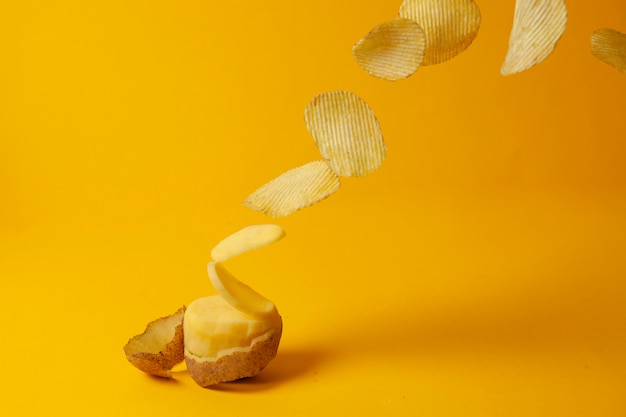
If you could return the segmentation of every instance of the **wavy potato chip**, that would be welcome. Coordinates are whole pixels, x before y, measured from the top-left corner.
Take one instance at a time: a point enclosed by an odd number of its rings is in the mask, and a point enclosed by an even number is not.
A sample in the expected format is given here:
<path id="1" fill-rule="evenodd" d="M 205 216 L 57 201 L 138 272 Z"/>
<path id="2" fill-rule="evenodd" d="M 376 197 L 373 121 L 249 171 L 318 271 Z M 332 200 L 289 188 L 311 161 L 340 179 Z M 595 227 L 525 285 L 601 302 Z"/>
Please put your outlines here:
<path id="1" fill-rule="evenodd" d="M 322 155 L 328 162 L 332 170 L 340 177 L 361 176 L 367 175 L 375 171 L 384 161 L 386 154 L 386 147 L 378 121 L 370 107 L 359 96 L 347 91 L 332 91 L 317 95 L 307 106 L 305 110 L 305 123 Z"/>
<path id="2" fill-rule="evenodd" d="M 596 30 L 591 36 L 590 41 L 592 54 L 601 61 L 610 65 L 619 71 L 626 72 L 626 34 L 621 33 L 613 29 L 604 28 Z"/>
<path id="3" fill-rule="evenodd" d="M 298 210 L 312 205 L 334 194 L 340 187 L 340 180 L 330 167 L 327 161 L 320 160 L 311 162 L 286 172 L 260 187 L 245 200 L 243 206 L 262 212 L 271 217 L 281 217 L 286 216 Z"/>
<path id="4" fill-rule="evenodd" d="M 401 18 L 395 18 L 379 25 L 354 45 L 352 50 L 355 61 L 369 74 L 378 78 L 394 81 L 406 78 L 414 73 L 423 62 L 425 46 L 425 33 L 418 23 L 412 20 Z"/>
<path id="5" fill-rule="evenodd" d="M 513 26 L 510 34 L 508 51 L 501 69 L 501 75 L 509 75 L 521 72 L 534 66 L 546 59 L 552 52 L 565 29 L 567 21 L 567 9 L 563 0 L 517 0 L 515 6 Z"/>
<path id="6" fill-rule="evenodd" d="M 426 40 L 424 59 L 422 65 L 432 65 L 444 62 L 456 56 L 468 48 L 478 34 L 481 22 L 481 14 L 478 5 L 472 0 L 404 0 L 400 7 L 399 16 L 416 21 L 424 29 Z"/>

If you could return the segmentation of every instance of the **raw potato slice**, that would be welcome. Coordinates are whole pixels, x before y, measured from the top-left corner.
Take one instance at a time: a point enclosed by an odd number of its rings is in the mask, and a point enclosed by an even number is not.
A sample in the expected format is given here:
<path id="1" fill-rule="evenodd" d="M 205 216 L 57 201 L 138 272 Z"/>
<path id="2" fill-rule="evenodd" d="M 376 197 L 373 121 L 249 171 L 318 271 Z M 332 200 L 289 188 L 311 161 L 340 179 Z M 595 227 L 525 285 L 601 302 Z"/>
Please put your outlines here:
<path id="1" fill-rule="evenodd" d="M 509 41 L 508 51 L 501 69 L 501 75 L 509 75 L 521 72 L 528 69 L 541 62 L 551 54 L 565 29 L 567 21 L 567 10 L 564 0 L 517 0 L 515 6 L 514 19 Z"/>
<path id="2" fill-rule="evenodd" d="M 185 339 L 185 361 L 191 377 L 202 387 L 206 387 L 223 382 L 228 382 L 243 378 L 255 376 L 263 370 L 276 355 L 282 332 L 282 319 L 275 308 L 271 314 L 260 317 L 250 316 L 236 309 L 219 296 L 209 296 L 197 300 L 190 304 L 185 315 L 184 325 Z"/>
<path id="3" fill-rule="evenodd" d="M 592 54 L 601 61 L 610 65 L 622 72 L 626 72 L 626 35 L 615 30 L 607 28 L 596 30 L 592 35 L 590 41 Z"/>
<path id="4" fill-rule="evenodd" d="M 285 231 L 281 226 L 272 224 L 266 224 L 262 225 L 251 225 L 232 234 L 218 243 L 211 251 L 211 256 L 214 261 L 223 262 L 233 257 L 249 251 L 269 245 L 276 242 L 285 236 Z"/>
<path id="5" fill-rule="evenodd" d="M 456 56 L 468 48 L 478 34 L 481 22 L 481 14 L 478 5 L 472 0 L 405 0 L 401 5 L 399 15 L 404 18 L 414 20 L 424 29 L 426 41 L 423 65 L 432 65 L 444 62 Z"/>
<path id="6" fill-rule="evenodd" d="M 322 156 L 327 159 L 332 170 L 340 177 L 361 176 L 367 175 L 375 171 L 384 161 L 386 154 L 386 145 L 383 138 L 378 121 L 374 113 L 364 100 L 352 93 L 345 91 L 331 91 L 316 96 L 307 106 L 305 110 L 305 122 L 319 149 Z"/>
<path id="7" fill-rule="evenodd" d="M 219 263 L 211 261 L 208 265 L 208 275 L 213 286 L 220 296 L 236 309 L 251 316 L 264 316 L 273 312 L 276 309 L 273 303 L 236 278 Z"/>
<path id="8" fill-rule="evenodd" d="M 171 377 L 171 369 L 177 364 L 183 361 L 184 357 L 183 322 L 183 318 L 186 310 L 184 306 L 173 314 L 153 321 L 147 325 L 143 334 L 132 337 L 124 347 L 124 351 L 129 362 L 139 369 L 149 374 L 161 377 Z"/>
<path id="9" fill-rule="evenodd" d="M 390 81 L 403 79 L 413 74 L 419 67 L 424 59 L 425 39 L 424 31 L 415 21 L 402 18 L 395 18 L 377 26 L 369 33 L 354 45 L 352 51 L 355 60 L 366 72 L 373 76 Z"/>
<path id="10" fill-rule="evenodd" d="M 243 206 L 262 212 L 271 217 L 281 217 L 286 216 L 298 210 L 312 205 L 334 194 L 340 187 L 340 180 L 331 169 L 327 161 L 314 161 L 290 170 L 262 186 L 253 193 L 244 201 Z"/>

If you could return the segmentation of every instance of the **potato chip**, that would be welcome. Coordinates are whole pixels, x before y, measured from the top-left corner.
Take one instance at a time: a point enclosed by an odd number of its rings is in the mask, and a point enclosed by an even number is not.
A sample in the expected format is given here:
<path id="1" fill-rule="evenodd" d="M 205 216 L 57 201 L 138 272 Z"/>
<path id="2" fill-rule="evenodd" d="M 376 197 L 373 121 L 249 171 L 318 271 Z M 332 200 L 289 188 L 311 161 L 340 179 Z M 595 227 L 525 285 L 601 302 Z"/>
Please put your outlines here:
<path id="1" fill-rule="evenodd" d="M 281 226 L 273 224 L 262 224 L 260 225 L 254 225 L 246 227 L 228 236 L 219 242 L 211 251 L 211 258 L 215 261 L 220 262 L 224 262 L 234 257 L 253 250 L 275 243 L 285 236 L 285 231 Z"/>
<path id="2" fill-rule="evenodd" d="M 391 81 L 403 79 L 413 74 L 419 67 L 424 59 L 425 39 L 425 34 L 422 28 L 415 21 L 402 18 L 395 18 L 379 25 L 354 45 L 352 51 L 355 60 L 366 72 L 375 77 Z"/>
<path id="3" fill-rule="evenodd" d="M 243 203 L 246 207 L 262 212 L 271 217 L 281 217 L 286 216 L 298 210 L 312 205 L 334 194 L 340 187 L 340 181 L 330 167 L 327 161 L 320 160 L 311 162 L 288 171 L 262 186 L 250 195 Z"/>
<path id="4" fill-rule="evenodd" d="M 591 36 L 590 42 L 592 54 L 601 61 L 610 65 L 622 72 L 626 72 L 626 35 L 615 30 L 607 28 L 596 30 Z"/>
<path id="5" fill-rule="evenodd" d="M 509 75 L 521 72 L 530 68 L 547 58 L 552 52 L 565 29 L 567 21 L 567 9 L 563 0 L 516 0 L 514 19 L 509 41 L 508 51 L 501 69 L 501 75 Z"/>
<path id="6" fill-rule="evenodd" d="M 331 91 L 316 96 L 307 106 L 305 110 L 305 122 L 319 149 L 322 156 L 327 159 L 332 170 L 340 177 L 362 176 L 372 173 L 382 164 L 386 155 L 386 145 L 383 139 L 379 124 L 372 110 L 361 98 L 351 92 L 343 91 Z"/>
<path id="7" fill-rule="evenodd" d="M 406 0 L 401 4 L 399 16 L 416 21 L 424 30 L 426 37 L 426 41 L 423 65 L 433 65 L 449 60 L 467 49 L 477 36 L 481 22 L 481 14 L 478 5 L 472 0 Z"/>

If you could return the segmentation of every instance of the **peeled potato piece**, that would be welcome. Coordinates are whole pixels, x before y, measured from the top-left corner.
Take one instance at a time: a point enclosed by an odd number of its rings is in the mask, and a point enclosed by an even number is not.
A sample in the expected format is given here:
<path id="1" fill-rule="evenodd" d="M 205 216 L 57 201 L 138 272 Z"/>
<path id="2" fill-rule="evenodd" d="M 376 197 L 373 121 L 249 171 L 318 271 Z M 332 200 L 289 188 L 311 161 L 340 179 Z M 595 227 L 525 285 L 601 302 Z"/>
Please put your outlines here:
<path id="1" fill-rule="evenodd" d="M 209 278 L 213 286 L 219 295 L 231 305 L 244 313 L 253 316 L 263 316 L 271 313 L 275 308 L 273 303 L 236 278 L 219 263 L 211 261 L 208 265 L 208 272 Z"/>
<path id="2" fill-rule="evenodd" d="M 424 51 L 426 41 L 424 31 L 415 21 L 402 18 L 395 18 L 377 26 L 369 33 L 355 44 L 352 49 L 355 60 L 366 72 L 375 77 L 391 81 L 403 79 L 413 74 L 420 66 L 424 58 Z"/>
<path id="3" fill-rule="evenodd" d="M 310 206 L 334 194 L 340 187 L 340 180 L 330 167 L 327 161 L 314 161 L 290 170 L 260 187 L 244 201 L 243 206 L 262 212 L 271 217 L 283 217 L 303 208 Z"/>
<path id="4" fill-rule="evenodd" d="M 261 372 L 276 356 L 282 332 L 282 319 L 275 308 L 268 314 L 261 316 L 251 316 L 235 308 L 219 296 L 209 296 L 197 300 L 191 303 L 186 311 L 184 323 L 185 341 L 185 360 L 188 371 L 196 383 L 203 387 L 255 376 Z"/>
<path id="5" fill-rule="evenodd" d="M 591 46 L 591 51 L 594 56 L 603 62 L 609 64 L 619 71 L 626 72 L 626 35 L 615 30 L 607 28 L 596 30 L 591 36 L 590 42 Z"/>
<path id="6" fill-rule="evenodd" d="M 129 362 L 139 369 L 149 374 L 161 377 L 171 377 L 171 369 L 177 364 L 184 360 L 183 319 L 186 310 L 184 306 L 171 315 L 157 319 L 148 324 L 144 332 L 130 339 L 124 347 L 124 351 Z"/>
<path id="7" fill-rule="evenodd" d="M 509 75 L 521 72 L 534 66 L 546 59 L 552 52 L 565 29 L 567 21 L 567 9 L 563 0 L 517 0 L 515 6 L 514 19 L 509 41 L 509 47 L 501 71 L 501 75 Z"/>
<path id="8" fill-rule="evenodd" d="M 232 234 L 218 243 L 211 251 L 211 256 L 214 261 L 223 262 L 233 257 L 255 249 L 269 245 L 276 242 L 285 236 L 285 231 L 281 226 L 273 224 L 265 224 L 261 225 L 251 225 Z"/>
<path id="9" fill-rule="evenodd" d="M 361 176 L 367 175 L 375 171 L 384 161 L 386 154 L 386 147 L 378 121 L 374 113 L 364 100 L 353 93 L 346 91 L 331 91 L 315 96 L 307 106 L 305 110 L 305 123 L 323 157 L 327 159 L 332 170 L 340 177 Z"/>
<path id="10" fill-rule="evenodd" d="M 399 13 L 400 17 L 416 21 L 424 29 L 426 40 L 423 65 L 432 65 L 444 62 L 456 56 L 468 48 L 478 34 L 481 22 L 481 14 L 478 5 L 472 0 L 404 0 L 400 7 Z"/>

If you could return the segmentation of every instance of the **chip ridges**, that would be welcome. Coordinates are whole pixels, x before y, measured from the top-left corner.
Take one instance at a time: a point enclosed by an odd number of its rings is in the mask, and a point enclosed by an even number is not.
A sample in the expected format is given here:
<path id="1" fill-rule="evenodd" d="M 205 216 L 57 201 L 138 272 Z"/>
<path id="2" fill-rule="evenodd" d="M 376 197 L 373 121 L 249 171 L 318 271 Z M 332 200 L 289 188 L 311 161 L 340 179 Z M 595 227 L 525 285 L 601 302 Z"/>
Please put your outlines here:
<path id="1" fill-rule="evenodd" d="M 565 29 L 567 21 L 567 9 L 563 0 L 516 0 L 514 19 L 509 40 L 509 47 L 501 71 L 501 75 L 509 75 L 521 72 L 534 66 L 546 59 L 553 51 Z"/>
<path id="2" fill-rule="evenodd" d="M 341 184 L 339 179 L 331 169 L 328 162 L 323 160 L 317 160 L 289 170 L 260 187 L 244 201 L 243 206 L 262 212 L 271 217 L 283 217 L 303 208 L 307 207 L 328 197 L 333 194 L 339 189 Z"/>
<path id="3" fill-rule="evenodd" d="M 423 29 L 426 35 L 426 41 L 424 59 L 422 65 L 432 65 L 442 63 L 456 56 L 468 48 L 477 36 L 481 22 L 481 14 L 478 5 L 472 0 L 405 0 L 400 7 L 399 16 L 416 21 Z"/>
<path id="4" fill-rule="evenodd" d="M 394 81 L 406 78 L 414 73 L 423 62 L 425 45 L 425 33 L 419 24 L 413 20 L 401 18 L 395 18 L 379 25 L 354 45 L 352 50 L 355 61 L 368 73 L 373 76 L 390 81 Z"/>
<path id="5" fill-rule="evenodd" d="M 591 51 L 593 55 L 601 61 L 612 66 L 619 71 L 626 72 L 626 35 L 616 30 L 608 28 L 597 29 L 591 36 L 590 41 Z"/>
<path id="6" fill-rule="evenodd" d="M 332 170 L 340 177 L 361 176 L 368 175 L 377 169 L 385 159 L 386 153 L 386 147 L 378 121 L 374 113 L 367 103 L 355 94 L 347 91 L 340 90 L 322 93 L 313 98 L 305 110 L 305 122 L 322 156 L 327 159 Z"/>

